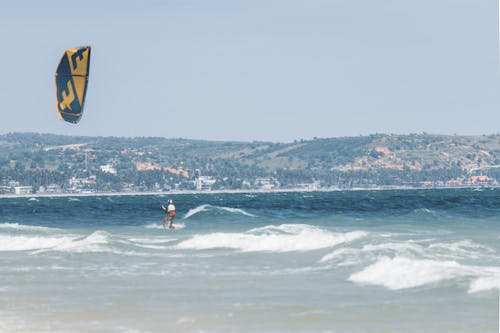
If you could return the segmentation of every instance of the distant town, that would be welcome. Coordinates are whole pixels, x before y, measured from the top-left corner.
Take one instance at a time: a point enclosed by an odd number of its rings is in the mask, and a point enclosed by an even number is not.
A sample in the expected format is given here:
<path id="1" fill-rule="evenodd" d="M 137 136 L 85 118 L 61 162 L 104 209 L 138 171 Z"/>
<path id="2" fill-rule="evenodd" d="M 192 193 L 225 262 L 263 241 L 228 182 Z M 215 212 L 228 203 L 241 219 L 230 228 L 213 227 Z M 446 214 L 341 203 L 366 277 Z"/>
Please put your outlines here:
<path id="1" fill-rule="evenodd" d="M 0 195 L 60 194 L 124 193 L 181 191 L 256 190 L 262 191 L 296 189 L 302 190 L 395 188 L 496 187 L 500 185 L 500 135 L 465 136 L 433 135 L 424 133 L 405 135 L 377 134 L 368 136 L 333 138 L 317 138 L 286 143 L 262 142 L 230 142 L 156 138 L 83 137 L 31 133 L 11 133 L 0 136 Z"/>

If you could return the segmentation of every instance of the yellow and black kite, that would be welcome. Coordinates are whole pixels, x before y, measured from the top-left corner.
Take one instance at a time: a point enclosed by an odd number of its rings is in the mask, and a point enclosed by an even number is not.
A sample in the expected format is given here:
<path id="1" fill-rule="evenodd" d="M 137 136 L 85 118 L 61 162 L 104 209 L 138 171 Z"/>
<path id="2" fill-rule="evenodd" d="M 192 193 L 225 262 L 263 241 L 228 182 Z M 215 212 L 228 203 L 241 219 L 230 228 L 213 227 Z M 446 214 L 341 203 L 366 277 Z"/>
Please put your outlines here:
<path id="1" fill-rule="evenodd" d="M 74 123 L 78 123 L 82 116 L 87 87 L 89 72 L 90 56 L 91 50 L 90 46 L 83 46 L 66 50 L 61 59 L 55 73 L 56 97 L 56 109 L 60 118 L 68 122 Z"/>

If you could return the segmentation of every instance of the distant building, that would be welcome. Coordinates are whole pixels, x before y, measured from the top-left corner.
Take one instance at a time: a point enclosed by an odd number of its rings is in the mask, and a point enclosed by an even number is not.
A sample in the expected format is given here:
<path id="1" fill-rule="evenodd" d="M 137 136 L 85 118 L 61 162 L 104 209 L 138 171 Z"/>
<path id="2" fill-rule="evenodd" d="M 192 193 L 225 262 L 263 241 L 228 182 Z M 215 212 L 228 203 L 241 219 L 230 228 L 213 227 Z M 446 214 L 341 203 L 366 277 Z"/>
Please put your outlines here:
<path id="1" fill-rule="evenodd" d="M 0 194 L 7 194 L 12 193 L 12 187 L 8 186 L 0 186 Z"/>
<path id="2" fill-rule="evenodd" d="M 247 189 L 251 188 L 251 183 L 247 180 L 243 180 L 242 183 L 241 187 L 243 188 L 241 189 Z"/>
<path id="3" fill-rule="evenodd" d="M 59 185 L 55 184 L 49 184 L 51 185 L 44 186 L 40 186 L 38 192 L 41 193 L 58 193 L 62 192 L 61 188 Z"/>
<path id="4" fill-rule="evenodd" d="M 69 183 L 70 187 L 82 187 L 86 185 L 87 183 L 87 178 L 79 178 L 73 177 L 69 179 Z"/>
<path id="5" fill-rule="evenodd" d="M 113 167 L 114 166 L 110 164 L 100 165 L 100 169 L 102 172 L 116 175 L 117 174 L 117 170 Z"/>
<path id="6" fill-rule="evenodd" d="M 8 184 L 8 186 L 12 187 L 13 188 L 21 185 L 20 184 L 19 182 L 14 180 L 10 180 Z"/>
<path id="7" fill-rule="evenodd" d="M 33 192 L 33 187 L 31 186 L 16 186 L 15 188 L 14 186 L 15 194 L 21 195 L 28 194 L 32 194 Z"/>
<path id="8" fill-rule="evenodd" d="M 212 185 L 217 181 L 210 176 L 201 176 L 201 175 L 197 177 L 195 181 L 195 186 L 197 190 L 211 190 Z"/>
<path id="9" fill-rule="evenodd" d="M 273 180 L 274 179 L 263 177 L 257 177 L 255 180 L 255 185 L 259 187 L 260 189 L 267 190 L 271 189 L 275 187 Z"/>
<path id="10" fill-rule="evenodd" d="M 87 178 L 79 178 L 73 177 L 69 179 L 69 190 L 72 192 L 82 192 L 82 194 L 84 190 L 88 190 L 90 188 L 94 188 L 96 184 L 96 176 L 90 176 Z"/>
<path id="11" fill-rule="evenodd" d="M 320 183 L 319 181 L 315 181 L 311 183 L 305 183 L 297 184 L 297 187 L 302 189 L 309 190 L 318 190 L 320 187 Z"/>

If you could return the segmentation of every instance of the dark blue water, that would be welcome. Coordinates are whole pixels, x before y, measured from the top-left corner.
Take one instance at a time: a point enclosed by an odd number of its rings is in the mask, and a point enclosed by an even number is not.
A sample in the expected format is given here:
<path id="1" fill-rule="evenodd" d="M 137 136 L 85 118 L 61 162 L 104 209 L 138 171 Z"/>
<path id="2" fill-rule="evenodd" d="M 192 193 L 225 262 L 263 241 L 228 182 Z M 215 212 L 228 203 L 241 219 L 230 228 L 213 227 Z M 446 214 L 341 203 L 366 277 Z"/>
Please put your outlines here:
<path id="1" fill-rule="evenodd" d="M 76 227 L 92 225 L 140 225 L 146 220 L 156 220 L 161 217 L 161 206 L 169 197 L 175 201 L 179 216 L 184 216 L 189 210 L 202 205 L 222 206 L 242 209 L 252 214 L 268 219 L 285 220 L 291 218 L 318 218 L 335 216 L 349 218 L 362 218 L 383 220 L 401 217 L 410 217 L 417 212 L 426 210 L 439 215 L 440 219 L 459 219 L 463 220 L 486 219 L 500 216 L 500 189 L 483 189 L 479 191 L 472 189 L 450 190 L 413 190 L 326 192 L 318 192 L 239 194 L 232 193 L 222 194 L 179 194 L 148 196 L 141 195 L 119 196 L 42 197 L 34 199 L 22 198 L 4 198 L 0 200 L 0 215 L 3 222 L 17 222 L 21 219 L 24 223 L 54 227 Z M 223 219 L 227 212 L 211 212 Z"/>

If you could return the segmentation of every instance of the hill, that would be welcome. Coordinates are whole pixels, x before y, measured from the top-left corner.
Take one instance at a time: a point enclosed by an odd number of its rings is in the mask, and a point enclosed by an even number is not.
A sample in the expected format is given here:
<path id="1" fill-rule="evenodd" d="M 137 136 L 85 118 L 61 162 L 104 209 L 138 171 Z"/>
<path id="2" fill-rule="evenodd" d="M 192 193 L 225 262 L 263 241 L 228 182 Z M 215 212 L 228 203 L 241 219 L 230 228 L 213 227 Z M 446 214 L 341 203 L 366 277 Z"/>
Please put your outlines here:
<path id="1" fill-rule="evenodd" d="M 149 137 L 130 138 L 65 136 L 49 134 L 21 133 L 11 133 L 0 136 L 0 192 L 10 193 L 20 186 L 31 186 L 32 191 L 146 191 L 172 189 L 235 189 L 304 187 L 308 188 L 329 187 L 341 188 L 391 186 L 451 186 L 496 185 L 500 180 L 500 135 L 462 136 L 419 134 L 401 135 L 379 134 L 367 136 L 332 138 L 320 138 L 287 143 L 211 141 Z"/>

